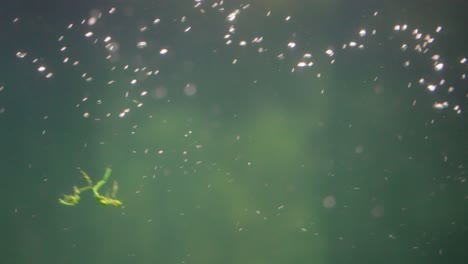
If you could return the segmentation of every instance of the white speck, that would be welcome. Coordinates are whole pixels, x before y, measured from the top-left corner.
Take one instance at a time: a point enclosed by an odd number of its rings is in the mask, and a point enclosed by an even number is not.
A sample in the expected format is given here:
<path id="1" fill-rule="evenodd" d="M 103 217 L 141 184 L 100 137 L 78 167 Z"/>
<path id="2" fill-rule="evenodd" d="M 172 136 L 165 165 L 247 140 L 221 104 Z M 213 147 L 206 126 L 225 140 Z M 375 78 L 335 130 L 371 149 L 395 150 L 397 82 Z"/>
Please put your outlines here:
<path id="1" fill-rule="evenodd" d="M 160 54 L 163 55 L 167 53 L 168 51 L 168 50 L 164 48 L 160 50 Z"/>
<path id="2" fill-rule="evenodd" d="M 442 102 L 436 102 L 433 104 L 433 108 L 436 109 L 443 109 L 448 107 L 449 105 L 450 104 L 446 101 Z"/>
<path id="3" fill-rule="evenodd" d="M 141 41 L 137 43 L 137 48 L 142 49 L 147 47 L 147 42 L 145 41 Z"/>
<path id="4" fill-rule="evenodd" d="M 125 110 L 119 114 L 120 119 L 121 118 L 125 117 L 125 116 L 129 111 L 130 113 L 130 109 L 129 108 L 125 108 L 127 109 L 123 109 Z"/>
<path id="5" fill-rule="evenodd" d="M 426 88 L 430 91 L 432 92 L 436 90 L 437 86 L 433 84 L 428 84 Z"/>
<path id="6" fill-rule="evenodd" d="M 40 72 L 44 72 L 46 69 L 46 67 L 42 66 L 40 66 L 36 69 Z"/>
<path id="7" fill-rule="evenodd" d="M 96 17 L 90 17 L 87 22 L 89 26 L 93 26 L 97 21 L 98 18 Z"/>
<path id="8" fill-rule="evenodd" d="M 328 49 L 324 52 L 329 56 L 330 56 L 330 57 L 334 55 L 334 51 L 332 49 Z"/>
<path id="9" fill-rule="evenodd" d="M 287 46 L 290 48 L 294 48 L 296 45 L 297 44 L 293 42 L 289 42 Z"/>
<path id="10" fill-rule="evenodd" d="M 359 36 L 364 37 L 366 34 L 366 30 L 362 29 L 359 31 Z"/>
<path id="11" fill-rule="evenodd" d="M 259 37 L 255 37 L 252 41 L 252 43 L 261 43 L 263 41 L 263 37 L 261 36 Z"/>
<path id="12" fill-rule="evenodd" d="M 240 12 L 240 10 L 236 9 L 227 16 L 227 21 L 231 22 L 235 20 L 237 16 Z"/>
<path id="13" fill-rule="evenodd" d="M 27 53 L 26 52 L 22 52 L 20 51 L 16 53 L 16 55 L 17 57 L 22 59 L 23 58 L 27 56 Z"/>
<path id="14" fill-rule="evenodd" d="M 93 36 L 93 32 L 87 32 L 86 34 L 85 32 L 85 37 L 89 37 Z"/>

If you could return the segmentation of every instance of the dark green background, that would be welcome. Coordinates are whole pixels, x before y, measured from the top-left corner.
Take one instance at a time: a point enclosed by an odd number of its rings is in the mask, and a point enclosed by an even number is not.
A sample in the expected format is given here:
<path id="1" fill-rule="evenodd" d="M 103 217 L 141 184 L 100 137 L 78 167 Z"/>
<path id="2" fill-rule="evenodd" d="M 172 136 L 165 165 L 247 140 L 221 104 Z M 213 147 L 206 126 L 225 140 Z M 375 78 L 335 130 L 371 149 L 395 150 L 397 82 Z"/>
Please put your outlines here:
<path id="1" fill-rule="evenodd" d="M 255 1 L 238 16 L 234 45 L 226 47 L 223 38 L 230 24 L 225 17 L 242 3 L 226 0 L 224 14 L 210 7 L 213 2 L 205 1 L 206 14 L 202 16 L 192 1 L 23 1 L 1 3 L 0 84 L 0 107 L 5 109 L 0 116 L 1 189 L 0 194 L 0 263 L 377 263 L 464 263 L 467 256 L 467 178 L 466 82 L 459 77 L 467 68 L 457 62 L 467 54 L 465 3 L 460 1 Z M 76 207 L 65 207 L 56 200 L 83 182 L 76 167 L 80 167 L 96 180 L 102 176 L 106 166 L 113 166 L 112 177 L 120 183 L 119 197 L 126 205 L 120 209 L 99 206 L 87 192 Z M 114 65 L 161 69 L 156 78 L 146 78 L 129 70 L 109 71 L 111 64 L 103 59 L 107 53 L 102 46 L 92 45 L 82 37 L 87 27 L 77 24 L 94 9 L 106 12 L 112 5 L 118 9 L 112 18 L 105 14 L 93 30 L 100 38 L 109 33 L 120 43 L 120 58 Z M 436 40 L 426 55 L 400 51 L 401 43 L 415 43 L 409 34 L 394 34 L 392 25 L 405 23 L 434 35 Z M 377 29 L 377 36 L 366 36 L 364 51 L 341 50 L 342 43 L 357 39 L 359 28 Z M 157 87 L 166 87 L 169 95 L 165 99 L 144 98 L 144 106 L 137 109 L 132 101 L 141 89 L 151 91 Z M 433 81 L 444 78 L 458 90 L 448 95 L 445 87 L 432 94 L 416 82 L 421 77 Z M 80 61 L 80 67 L 74 68 L 62 65 L 57 38 L 63 34 L 66 38 L 67 51 Z M 250 41 L 254 36 L 264 36 L 265 54 L 259 54 L 254 47 L 238 47 L 238 40 Z M 316 65 L 309 69 L 291 71 L 306 51 L 312 53 Z M 45 80 L 30 61 L 35 57 L 52 69 L 55 77 Z M 433 101 L 445 101 L 462 106 L 462 113 L 457 115 L 452 109 L 437 110 L 432 108 Z M 440 73 L 433 70 L 432 54 L 441 54 L 446 68 Z M 137 31 L 143 25 L 150 25 L 156 16 L 162 19 L 162 24 L 144 35 Z M 198 92 L 193 96 L 184 96 L 183 87 L 188 83 L 196 84 Z M 334 48 L 336 61 L 332 66 L 324 53 L 327 48 Z M 326 209 L 321 201 L 332 195 L 337 205 Z M 134 46 L 141 38 L 151 43 L 147 49 L 139 50 Z M 14 56 L 19 50 L 28 52 L 28 59 L 20 60 Z M 117 114 L 126 107 L 132 108 L 128 116 L 118 119 Z M 81 76 L 84 71 L 93 75 L 93 82 L 85 82 Z M 158 54 L 160 47 L 169 47 L 169 54 L 165 57 Z M 286 48 L 288 41 L 294 41 L 299 45 L 292 51 Z M 408 58 L 414 63 L 409 70 L 401 66 Z M 114 115 L 98 121 L 92 119 L 108 112 Z M 75 23 L 75 29 L 64 34 L 69 23 Z M 135 78 L 141 81 L 130 89 L 129 81 Z M 129 88 L 132 92 L 130 100 L 122 97 Z M 438 24 L 444 27 L 440 34 L 433 33 Z M 282 62 L 275 57 L 281 52 L 287 56 Z M 186 26 L 193 26 L 188 34 L 181 33 Z M 83 118 L 83 112 L 91 112 L 92 118 Z M 283 22 L 287 15 L 293 16 L 290 23 Z M 188 17 L 185 25 L 179 22 L 182 16 Z M 90 98 L 88 103 L 80 102 L 85 95 Z M 265 17 L 267 9 L 272 11 L 272 17 Z M 117 81 L 113 86 L 106 85 L 109 80 Z M 374 217 L 373 210 L 382 214 Z"/>

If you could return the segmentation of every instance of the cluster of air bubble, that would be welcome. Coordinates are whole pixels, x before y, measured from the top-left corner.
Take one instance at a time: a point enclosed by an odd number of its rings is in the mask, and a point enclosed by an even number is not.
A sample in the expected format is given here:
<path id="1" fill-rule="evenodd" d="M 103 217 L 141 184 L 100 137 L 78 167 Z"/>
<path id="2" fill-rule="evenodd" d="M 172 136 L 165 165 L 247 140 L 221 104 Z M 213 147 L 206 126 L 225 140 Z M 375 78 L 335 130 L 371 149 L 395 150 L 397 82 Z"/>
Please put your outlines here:
<path id="1" fill-rule="evenodd" d="M 365 52 L 368 47 L 378 45 L 378 41 L 372 39 L 379 34 L 390 34 L 399 36 L 401 54 L 401 67 L 410 69 L 414 66 L 408 54 L 415 54 L 428 60 L 431 65 L 420 72 L 418 79 L 408 81 L 407 88 L 421 89 L 421 92 L 434 93 L 439 90 L 449 94 L 457 91 L 466 99 L 467 95 L 465 82 L 466 58 L 460 56 L 456 62 L 446 60 L 443 55 L 432 51 L 438 34 L 444 29 L 439 25 L 431 33 L 426 33 L 416 27 L 404 24 L 388 25 L 387 31 L 382 32 L 371 25 L 357 29 L 353 38 L 344 43 L 332 43 L 318 50 L 314 49 L 304 52 L 308 47 L 293 40 L 282 43 L 264 43 L 269 41 L 258 31 L 252 39 L 244 39 L 245 32 L 239 33 L 236 28 L 236 22 L 253 13 L 245 12 L 251 8 L 250 4 L 241 5 L 233 9 L 226 8 L 223 1 L 208 4 L 200 0 L 196 0 L 193 6 L 198 16 L 204 16 L 211 12 L 223 15 L 225 21 L 215 21 L 211 23 L 225 23 L 226 32 L 211 36 L 219 42 L 220 47 L 252 49 L 262 56 L 283 60 L 289 56 L 295 60 L 288 59 L 290 73 L 294 74 L 299 71 L 303 74 L 308 71 L 317 78 L 321 78 L 324 60 L 331 67 L 345 52 Z M 140 82 L 149 78 L 156 78 L 166 72 L 161 72 L 157 65 L 136 66 L 123 62 L 120 56 L 120 43 L 115 37 L 101 29 L 95 30 L 100 23 L 112 26 L 107 20 L 123 11 L 115 7 L 105 11 L 92 11 L 89 17 L 80 21 L 64 26 L 64 32 L 56 38 L 60 48 L 57 50 L 64 66 L 75 68 L 80 79 L 84 82 L 89 83 L 94 81 L 94 74 L 80 64 L 80 59 L 70 55 L 69 50 L 81 48 L 74 43 L 66 40 L 73 39 L 78 35 L 91 47 L 106 49 L 106 56 L 100 59 L 107 61 L 109 76 L 120 76 L 120 71 L 136 77 L 126 80 L 108 79 L 107 85 L 114 86 L 119 82 L 118 87 L 124 87 L 124 91 L 117 90 L 128 102 L 115 113 L 108 112 L 103 116 L 97 116 L 85 110 L 80 110 L 85 118 L 99 119 L 114 116 L 123 118 L 134 109 L 143 106 L 148 96 L 154 99 L 165 99 L 168 95 L 168 90 L 165 86 L 147 87 Z M 145 25 L 141 25 L 137 30 L 141 33 L 153 30 L 157 31 L 175 23 L 179 25 L 180 32 L 175 34 L 193 34 L 193 27 L 190 22 L 199 18 L 182 16 L 175 19 L 164 19 L 155 17 Z M 33 51 L 18 50 L 16 55 L 18 59 L 28 62 L 45 78 L 53 78 L 58 70 L 49 68 L 47 58 L 36 59 Z M 153 56 L 166 56 L 173 52 L 170 45 L 157 47 L 148 39 L 134 39 L 134 46 L 141 51 L 151 48 L 159 51 Z M 436 109 L 450 109 L 459 115 L 462 111 L 461 102 L 451 102 L 447 100 L 436 100 L 443 97 L 435 97 L 432 107 Z M 77 104 L 77 109 L 88 103 L 102 104 L 103 98 L 94 98 L 92 94 L 81 98 Z M 278 17 L 271 11 L 266 10 L 261 16 L 281 20 L 285 23 L 293 23 L 294 16 Z M 197 95 L 197 83 L 187 83 L 182 92 L 187 96 Z M 458 73 L 456 81 L 444 76 L 456 76 L 453 74 L 444 74 L 445 71 L 455 71 Z M 230 63 L 235 64 L 243 63 L 237 58 L 232 56 Z M 21 19 L 17 18 L 12 23 L 21 23 Z M 275 53 L 268 48 L 274 46 Z M 378 10 L 372 16 L 379 16 Z M 97 61 L 101 58 L 91 58 Z M 452 65 L 449 70 L 447 64 Z"/>

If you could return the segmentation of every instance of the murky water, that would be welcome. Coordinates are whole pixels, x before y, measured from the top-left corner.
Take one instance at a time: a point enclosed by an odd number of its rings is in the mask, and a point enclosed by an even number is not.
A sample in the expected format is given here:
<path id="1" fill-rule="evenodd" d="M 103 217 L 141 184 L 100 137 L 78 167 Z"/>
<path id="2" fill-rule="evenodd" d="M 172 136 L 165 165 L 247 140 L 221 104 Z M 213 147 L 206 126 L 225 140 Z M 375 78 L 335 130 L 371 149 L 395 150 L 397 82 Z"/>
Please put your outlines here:
<path id="1" fill-rule="evenodd" d="M 4 76 L 0 78 L 0 109 L 6 178 L 11 189 L 3 193 L 8 238 L 7 263 L 103 262 L 128 263 L 348 263 L 352 262 L 407 263 L 463 263 L 467 216 L 466 159 L 467 54 L 458 24 L 447 17 L 423 20 L 392 6 L 354 9 L 344 3 L 245 2 L 175 1 L 166 3 L 124 2 L 76 8 L 11 10 L 5 20 Z M 59 197 L 73 193 L 73 186 L 87 185 L 77 167 L 87 172 L 96 183 L 110 166 L 124 207 L 101 207 L 93 198 L 92 188 L 82 188 L 80 203 L 69 207 L 58 202 Z M 117 189 L 107 182 L 101 194 L 111 198 Z"/>

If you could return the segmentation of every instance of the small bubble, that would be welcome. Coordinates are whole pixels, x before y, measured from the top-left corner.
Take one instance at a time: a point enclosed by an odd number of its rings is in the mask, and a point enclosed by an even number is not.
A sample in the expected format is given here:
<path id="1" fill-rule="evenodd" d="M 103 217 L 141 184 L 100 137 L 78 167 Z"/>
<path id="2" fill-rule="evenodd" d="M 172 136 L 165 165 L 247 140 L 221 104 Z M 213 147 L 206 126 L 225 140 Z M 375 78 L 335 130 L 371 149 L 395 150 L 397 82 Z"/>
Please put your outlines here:
<path id="1" fill-rule="evenodd" d="M 322 201 L 322 206 L 326 208 L 331 208 L 335 207 L 336 203 L 336 200 L 334 196 L 330 195 L 325 197 L 324 197 Z"/>
<path id="2" fill-rule="evenodd" d="M 188 96 L 192 96 L 196 94 L 197 90 L 197 89 L 196 85 L 189 83 L 184 87 L 184 94 Z"/>

